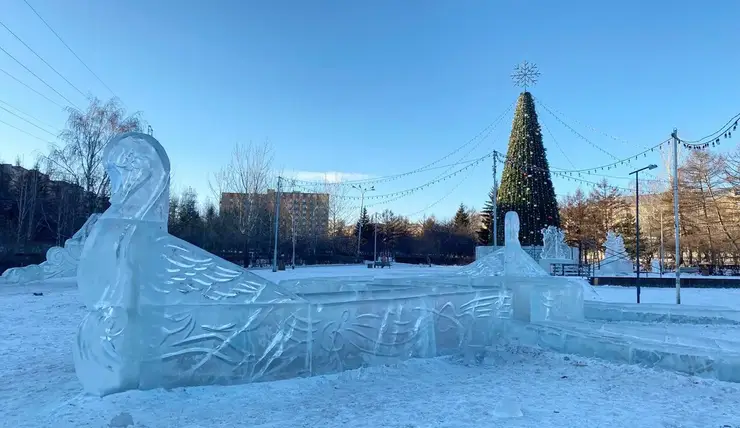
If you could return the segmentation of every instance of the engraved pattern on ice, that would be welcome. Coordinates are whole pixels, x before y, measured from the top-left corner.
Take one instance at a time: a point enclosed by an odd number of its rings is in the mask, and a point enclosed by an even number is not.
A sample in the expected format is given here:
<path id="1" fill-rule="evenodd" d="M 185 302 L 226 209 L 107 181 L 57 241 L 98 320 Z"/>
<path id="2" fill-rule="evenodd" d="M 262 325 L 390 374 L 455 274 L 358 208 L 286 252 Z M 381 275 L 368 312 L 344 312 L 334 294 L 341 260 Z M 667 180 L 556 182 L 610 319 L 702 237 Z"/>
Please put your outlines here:
<path id="1" fill-rule="evenodd" d="M 113 138 L 104 149 L 103 159 L 112 184 L 111 206 L 92 228 L 81 255 L 77 276 L 78 287 L 88 312 L 79 327 L 73 355 L 77 374 L 86 391 L 99 396 L 130 389 L 174 386 L 240 383 L 330 372 L 413 357 L 427 357 L 460 352 L 468 356 L 483 352 L 500 332 L 503 321 L 511 316 L 511 292 L 501 288 L 476 290 L 471 287 L 367 287 L 363 290 L 343 291 L 342 287 L 298 295 L 167 233 L 167 216 L 169 209 L 169 161 L 163 147 L 150 135 L 130 133 Z"/>
<path id="2" fill-rule="evenodd" d="M 46 260 L 40 264 L 8 269 L 2 275 L 2 281 L 10 283 L 26 283 L 32 281 L 36 281 L 55 278 L 66 278 L 75 277 L 81 253 L 90 230 L 97 220 L 100 214 L 92 214 L 83 225 L 70 239 L 66 240 L 63 247 L 54 246 L 48 249 L 46 255 Z"/>

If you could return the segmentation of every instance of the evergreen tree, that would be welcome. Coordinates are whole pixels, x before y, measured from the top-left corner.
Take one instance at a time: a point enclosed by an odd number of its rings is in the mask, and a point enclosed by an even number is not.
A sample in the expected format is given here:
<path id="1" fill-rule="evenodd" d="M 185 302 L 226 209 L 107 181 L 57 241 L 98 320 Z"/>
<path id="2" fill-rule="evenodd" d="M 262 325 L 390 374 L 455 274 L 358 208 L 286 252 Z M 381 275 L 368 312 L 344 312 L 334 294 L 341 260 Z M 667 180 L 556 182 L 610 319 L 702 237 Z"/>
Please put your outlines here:
<path id="1" fill-rule="evenodd" d="M 454 229 L 457 231 L 467 231 L 470 225 L 470 216 L 464 204 L 461 203 L 454 217 L 453 221 Z"/>
<path id="2" fill-rule="evenodd" d="M 478 242 L 482 245 L 492 245 L 493 241 L 492 236 L 492 227 L 493 197 L 494 193 L 493 188 L 489 193 L 488 198 L 484 204 L 480 214 L 481 226 L 477 233 L 478 235 Z"/>
<path id="3" fill-rule="evenodd" d="M 371 224 L 371 220 L 368 214 L 366 207 L 363 207 L 361 213 L 359 221 L 355 224 L 353 236 L 356 238 L 358 234 L 358 229 L 360 225 L 362 225 L 361 240 L 361 251 L 367 251 L 366 244 L 372 239 L 374 231 L 374 225 Z"/>
<path id="4" fill-rule="evenodd" d="M 497 215 L 499 226 L 497 231 L 499 244 L 504 242 L 504 229 L 503 220 L 507 211 L 517 211 L 520 221 L 520 240 L 523 245 L 542 245 L 541 229 L 549 225 L 560 227 L 560 221 L 557 201 L 550 175 L 548 163 L 532 95 L 525 91 L 519 97 L 516 108 L 501 183 L 498 194 Z"/>

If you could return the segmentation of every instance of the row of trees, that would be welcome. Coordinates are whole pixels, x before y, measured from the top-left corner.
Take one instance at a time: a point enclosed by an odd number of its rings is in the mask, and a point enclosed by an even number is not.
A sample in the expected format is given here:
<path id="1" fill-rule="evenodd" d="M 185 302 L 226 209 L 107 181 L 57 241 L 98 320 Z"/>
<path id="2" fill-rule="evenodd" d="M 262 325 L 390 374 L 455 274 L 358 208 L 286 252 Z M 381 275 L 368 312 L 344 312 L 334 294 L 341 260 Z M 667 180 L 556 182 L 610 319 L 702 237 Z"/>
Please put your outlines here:
<path id="1" fill-rule="evenodd" d="M 0 259 L 19 254 L 42 254 L 49 245 L 61 245 L 78 230 L 91 213 L 104 211 L 110 193 L 110 182 L 104 169 L 102 155 L 106 142 L 117 133 L 143 130 L 146 125 L 140 114 L 127 114 L 118 101 L 114 99 L 104 102 L 93 100 L 84 112 L 70 108 L 68 120 L 57 145 L 52 145 L 48 153 L 40 157 L 31 165 L 24 165 L 21 159 L 0 169 Z M 275 189 L 280 172 L 274 168 L 272 146 L 268 140 L 260 143 L 236 144 L 229 163 L 213 175 L 210 185 L 213 195 L 206 195 L 204 204 L 199 203 L 199 197 L 191 187 L 181 191 L 172 190 L 169 218 L 170 233 L 243 264 L 264 263 L 272 257 L 274 242 L 274 200 L 267 196 L 268 189 Z M 292 213 L 286 206 L 282 207 L 278 238 L 281 258 L 291 261 L 294 247 L 297 261 L 354 261 L 357 257 L 358 228 L 362 225 L 360 252 L 365 256 L 372 254 L 377 235 L 377 248 L 380 253 L 426 261 L 428 254 L 438 262 L 440 257 L 469 260 L 474 253 L 478 214 L 462 205 L 453 219 L 441 221 L 432 216 L 415 223 L 388 210 L 370 219 L 365 208 L 357 222 L 349 219 L 357 218 L 358 208 L 349 206 L 345 197 L 347 186 L 328 181 L 315 191 L 329 194 L 328 224 L 319 231 L 296 227 Z M 219 201 L 224 193 L 238 193 L 237 203 L 222 209 L 212 201 Z"/>
<path id="2" fill-rule="evenodd" d="M 681 265 L 693 266 L 701 264 L 719 266 L 740 264 L 740 195 L 736 190 L 740 184 L 740 150 L 730 154 L 696 150 L 689 152 L 678 168 Z M 583 253 L 593 259 L 601 254 L 606 232 L 612 229 L 624 235 L 626 248 L 630 256 L 635 257 L 635 208 L 634 193 L 621 191 L 602 180 L 588 195 L 580 189 L 560 201 L 560 212 L 563 228 L 570 244 L 583 248 Z M 651 259 L 660 258 L 662 241 L 664 258 L 675 265 L 675 243 L 672 181 L 653 180 L 641 183 L 641 189 L 645 189 L 640 198 L 640 231 L 641 265 L 648 266 Z"/>
<path id="3" fill-rule="evenodd" d="M 121 132 L 140 130 L 146 125 L 139 114 L 128 115 L 115 99 L 104 103 L 94 99 L 85 112 L 69 109 L 69 119 L 58 144 L 27 169 L 20 160 L 0 168 L 0 247 L 5 254 L 42 253 L 45 247 L 63 244 L 84 222 L 91 213 L 105 210 L 111 186 L 102 164 L 102 151 L 108 139 Z M 378 253 L 425 262 L 430 255 L 435 262 L 471 260 L 475 246 L 491 241 L 492 193 L 481 213 L 461 205 L 453 217 L 443 221 L 432 216 L 416 223 L 387 209 L 371 218 L 366 209 L 350 206 L 346 197 L 347 186 L 327 180 L 312 191 L 327 194 L 326 217 L 329 223 L 320 228 L 299 226 L 295 214 L 286 204 L 281 207 L 278 241 L 280 257 L 288 263 L 294 256 L 298 262 L 354 261 L 357 257 L 358 231 L 361 255 L 371 255 L 377 241 Z M 268 190 L 277 188 L 280 172 L 274 168 L 271 142 L 236 144 L 229 163 L 213 175 L 210 185 L 213 195 L 202 206 L 194 190 L 172 191 L 169 223 L 171 233 L 204 248 L 244 264 L 266 263 L 273 257 L 275 202 Z M 539 244 L 539 227 L 559 222 L 570 244 L 581 248 L 582 258 L 591 261 L 600 257 L 607 230 L 614 230 L 624 235 L 627 251 L 634 256 L 636 235 L 633 196 L 602 181 L 587 194 L 580 189 L 554 203 L 549 191 L 536 190 L 537 185 L 552 188 L 544 153 L 525 167 L 516 162 L 527 160 L 511 149 L 506 162 L 511 190 L 499 192 L 499 199 L 518 203 L 528 219 L 522 242 Z M 683 263 L 738 264 L 740 257 L 740 196 L 734 191 L 740 183 L 740 153 L 726 154 L 692 150 L 679 168 L 680 208 Z M 666 257 L 673 255 L 673 200 L 669 182 L 646 182 L 640 206 L 642 263 L 659 256 L 662 233 Z M 521 96 L 514 142 L 534 136 L 532 152 L 544 151 L 531 101 L 526 93 Z M 235 202 L 221 207 L 215 204 L 226 192 L 239 195 Z M 503 240 L 503 213 L 499 213 L 499 241 Z M 283 191 L 296 190 L 285 179 L 280 185 Z M 560 207 L 553 215 L 551 207 Z"/>

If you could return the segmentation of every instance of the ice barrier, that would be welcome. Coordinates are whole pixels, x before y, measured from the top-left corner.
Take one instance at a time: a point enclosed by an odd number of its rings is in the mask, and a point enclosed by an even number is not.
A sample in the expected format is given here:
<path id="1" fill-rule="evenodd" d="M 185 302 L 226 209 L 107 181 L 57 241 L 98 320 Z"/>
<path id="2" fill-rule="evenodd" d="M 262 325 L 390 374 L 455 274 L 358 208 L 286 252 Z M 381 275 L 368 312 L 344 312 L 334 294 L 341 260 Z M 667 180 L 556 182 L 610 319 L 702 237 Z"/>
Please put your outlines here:
<path id="1" fill-rule="evenodd" d="M 697 337 L 687 338 L 677 334 L 668 336 L 657 331 L 637 328 L 605 328 L 601 325 L 589 325 L 581 323 L 565 323 L 549 322 L 528 324 L 520 323 L 512 324 L 508 330 L 510 337 L 522 344 L 539 347 L 550 350 L 587 357 L 599 358 L 611 361 L 665 369 L 725 381 L 740 382 L 740 343 Z"/>
<path id="2" fill-rule="evenodd" d="M 86 391 L 100 396 L 130 389 L 217 384 L 232 384 L 320 374 L 417 357 L 430 357 L 458 352 L 472 359 L 498 338 L 512 314 L 512 292 L 502 287 L 477 288 L 457 286 L 413 287 L 403 284 L 373 284 L 361 279 L 333 281 L 315 279 L 292 284 L 297 292 L 268 281 L 167 233 L 167 216 L 169 209 L 169 160 L 162 146 L 150 135 L 131 133 L 115 137 L 106 147 L 102 157 L 112 185 L 111 205 L 92 228 L 83 250 L 77 272 L 77 285 L 88 312 L 78 329 L 74 358 L 76 372 Z"/>
<path id="3" fill-rule="evenodd" d="M 650 304 L 616 303 L 592 301 L 586 301 L 584 305 L 584 314 L 587 319 L 621 322 L 625 321 L 636 322 L 705 324 L 715 325 L 720 324 L 728 324 L 735 325 L 740 324 L 740 311 L 722 307 L 712 307 L 665 304 Z"/>

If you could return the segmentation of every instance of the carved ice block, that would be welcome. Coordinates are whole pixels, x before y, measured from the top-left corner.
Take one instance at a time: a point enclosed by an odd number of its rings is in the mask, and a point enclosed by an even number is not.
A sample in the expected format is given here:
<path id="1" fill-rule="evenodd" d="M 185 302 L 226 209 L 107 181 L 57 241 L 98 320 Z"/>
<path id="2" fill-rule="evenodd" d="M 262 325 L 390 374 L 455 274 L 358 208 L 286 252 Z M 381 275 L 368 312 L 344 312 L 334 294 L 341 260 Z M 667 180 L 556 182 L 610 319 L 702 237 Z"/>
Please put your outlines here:
<path id="1" fill-rule="evenodd" d="M 24 283 L 54 278 L 66 278 L 75 277 L 79 261 L 83 247 L 89 233 L 99 216 L 99 214 L 92 214 L 83 225 L 70 239 L 66 240 L 63 247 L 59 247 L 55 246 L 48 249 L 46 255 L 46 260 L 40 264 L 8 269 L 2 275 L 2 280 L 6 282 L 15 283 Z"/>
<path id="2" fill-rule="evenodd" d="M 371 365 L 395 362 L 416 357 L 431 357 L 450 354 L 476 347 L 482 348 L 491 344 L 500 321 L 496 318 L 499 295 L 486 296 L 484 292 L 459 292 L 449 294 L 431 295 L 419 293 L 415 296 L 393 296 L 327 303 L 292 303 L 235 305 L 224 308 L 214 305 L 200 305 L 185 313 L 179 307 L 143 308 L 143 312 L 153 315 L 145 325 L 142 337 L 150 337 L 142 359 L 140 389 L 209 384 L 230 384 L 272 380 L 329 373 Z"/>
<path id="3" fill-rule="evenodd" d="M 511 314 L 511 294 L 501 287 L 478 289 L 471 287 L 422 287 L 405 284 L 369 284 L 353 279 L 346 285 L 311 282 L 301 296 L 167 233 L 169 161 L 162 146 L 150 135 L 131 133 L 114 138 L 106 147 L 102 157 L 112 182 L 111 206 L 92 228 L 84 247 L 77 274 L 78 287 L 88 312 L 78 328 L 74 357 L 76 372 L 86 391 L 100 396 L 125 390 L 174 386 L 241 383 L 323 373 L 415 357 L 478 352 L 492 343 Z"/>

